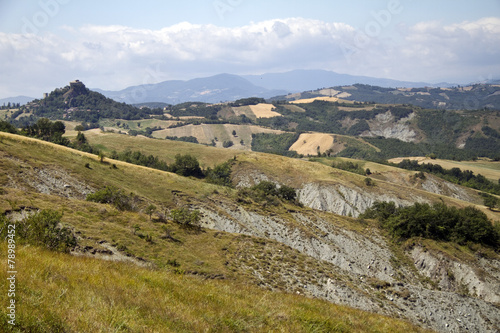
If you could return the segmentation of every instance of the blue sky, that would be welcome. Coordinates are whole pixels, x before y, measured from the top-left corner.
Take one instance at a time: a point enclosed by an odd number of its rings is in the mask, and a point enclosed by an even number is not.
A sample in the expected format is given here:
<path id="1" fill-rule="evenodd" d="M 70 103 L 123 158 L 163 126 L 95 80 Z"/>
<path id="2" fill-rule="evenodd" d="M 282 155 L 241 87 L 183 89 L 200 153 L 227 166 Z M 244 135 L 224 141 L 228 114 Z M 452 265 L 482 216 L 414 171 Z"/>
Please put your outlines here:
<path id="1" fill-rule="evenodd" d="M 37 96 L 78 77 L 90 87 L 106 89 L 120 89 L 132 85 L 158 82 L 171 79 L 185 79 L 222 73 L 253 74 L 301 69 L 324 69 L 348 74 L 373 76 L 412 81 L 466 83 L 500 75 L 500 0 L 469 1 L 435 0 L 334 1 L 320 0 L 297 1 L 271 0 L 186 0 L 182 1 L 72 0 L 0 0 L 0 98 L 18 95 Z"/>

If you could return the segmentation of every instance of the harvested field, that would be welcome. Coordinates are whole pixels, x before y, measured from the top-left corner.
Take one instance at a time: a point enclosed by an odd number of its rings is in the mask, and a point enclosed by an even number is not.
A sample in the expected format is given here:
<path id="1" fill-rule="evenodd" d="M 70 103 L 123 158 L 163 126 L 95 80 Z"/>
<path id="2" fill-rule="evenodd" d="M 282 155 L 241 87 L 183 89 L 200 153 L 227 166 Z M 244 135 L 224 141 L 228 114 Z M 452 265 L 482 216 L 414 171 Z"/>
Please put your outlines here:
<path id="1" fill-rule="evenodd" d="M 291 146 L 289 150 L 297 151 L 297 153 L 307 155 L 316 155 L 318 152 L 318 146 L 319 148 L 319 152 L 323 153 L 324 152 L 332 147 L 334 143 L 334 137 L 332 134 L 318 133 L 304 133 L 300 135 L 298 140 Z"/>

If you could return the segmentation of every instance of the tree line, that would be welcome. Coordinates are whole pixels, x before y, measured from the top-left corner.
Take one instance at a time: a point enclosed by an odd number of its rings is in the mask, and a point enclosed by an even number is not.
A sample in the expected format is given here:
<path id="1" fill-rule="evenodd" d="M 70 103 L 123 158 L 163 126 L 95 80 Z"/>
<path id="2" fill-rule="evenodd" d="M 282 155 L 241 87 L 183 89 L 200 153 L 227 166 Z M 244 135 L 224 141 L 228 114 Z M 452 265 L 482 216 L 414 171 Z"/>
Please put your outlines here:
<path id="1" fill-rule="evenodd" d="M 451 182 L 486 192 L 494 194 L 500 195 L 500 181 L 496 184 L 480 174 L 475 175 L 472 171 L 468 170 L 463 171 L 459 168 L 445 169 L 441 166 L 437 164 L 425 163 L 420 164 L 415 160 L 404 159 L 404 160 L 397 164 L 392 164 L 398 167 L 408 170 L 424 172 L 430 173 Z"/>

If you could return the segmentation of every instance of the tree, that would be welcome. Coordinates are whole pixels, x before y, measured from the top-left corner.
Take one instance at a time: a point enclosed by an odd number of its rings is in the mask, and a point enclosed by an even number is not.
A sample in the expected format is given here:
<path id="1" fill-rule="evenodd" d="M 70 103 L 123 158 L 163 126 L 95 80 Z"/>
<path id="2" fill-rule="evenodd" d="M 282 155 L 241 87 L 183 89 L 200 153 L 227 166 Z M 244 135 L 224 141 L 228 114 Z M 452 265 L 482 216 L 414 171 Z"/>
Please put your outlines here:
<path id="1" fill-rule="evenodd" d="M 236 136 L 237 134 L 235 130 L 233 130 L 232 133 L 233 136 Z"/>
<path id="2" fill-rule="evenodd" d="M 193 176 L 199 178 L 203 177 L 203 173 L 200 167 L 198 160 L 193 156 L 188 154 L 184 155 L 177 154 L 175 157 L 175 162 L 170 167 L 170 171 L 182 176 L 188 177 L 189 176 Z"/>
<path id="3" fill-rule="evenodd" d="M 490 209 L 491 210 L 492 210 L 498 206 L 499 202 L 498 198 L 495 197 L 495 196 L 485 193 L 482 194 L 483 197 L 484 205 Z"/>
<path id="4" fill-rule="evenodd" d="M 228 148 L 234 145 L 233 141 L 229 140 L 223 142 L 223 146 L 224 148 Z"/>
<path id="5" fill-rule="evenodd" d="M 294 188 L 284 185 L 282 185 L 278 190 L 278 196 L 283 199 L 288 201 L 292 201 L 296 200 L 296 192 Z"/>
<path id="6" fill-rule="evenodd" d="M 79 131 L 76 137 L 76 142 L 81 145 L 87 143 L 87 140 L 84 134 Z"/>
<path id="7" fill-rule="evenodd" d="M 228 161 L 223 163 L 215 166 L 214 169 L 208 169 L 206 173 L 206 178 L 207 182 L 212 183 L 218 185 L 232 187 L 231 174 L 231 165 Z"/>
<path id="8" fill-rule="evenodd" d="M 145 213 L 150 216 L 150 222 L 152 218 L 152 214 L 156 211 L 157 207 L 155 205 L 151 204 L 145 209 Z"/>

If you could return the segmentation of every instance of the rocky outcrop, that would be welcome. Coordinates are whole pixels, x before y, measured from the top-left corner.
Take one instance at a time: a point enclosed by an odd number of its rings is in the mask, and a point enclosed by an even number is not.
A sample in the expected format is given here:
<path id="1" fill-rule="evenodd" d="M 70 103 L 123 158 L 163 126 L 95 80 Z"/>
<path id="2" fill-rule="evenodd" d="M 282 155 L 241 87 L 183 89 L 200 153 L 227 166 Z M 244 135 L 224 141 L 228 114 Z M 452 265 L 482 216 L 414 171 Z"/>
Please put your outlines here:
<path id="1" fill-rule="evenodd" d="M 370 130 L 363 133 L 362 132 L 362 136 L 374 137 L 381 136 L 388 138 L 393 138 L 401 140 L 407 142 L 417 142 L 417 133 L 407 124 L 415 117 L 415 113 L 411 113 L 407 118 L 403 118 L 398 121 L 396 121 L 394 117 L 390 111 L 384 112 L 386 113 L 378 114 L 374 119 L 369 121 Z"/>
<path id="2" fill-rule="evenodd" d="M 395 202 L 399 206 L 407 206 L 417 202 L 426 202 L 426 199 L 415 195 L 413 201 L 402 199 L 395 195 L 386 193 L 382 194 L 375 191 L 370 192 L 365 189 L 360 188 L 354 185 L 347 187 L 341 184 L 331 183 L 308 183 L 298 190 L 298 200 L 303 204 L 308 207 L 341 215 L 357 217 L 367 209 L 372 206 L 374 202 L 379 201 Z"/>

